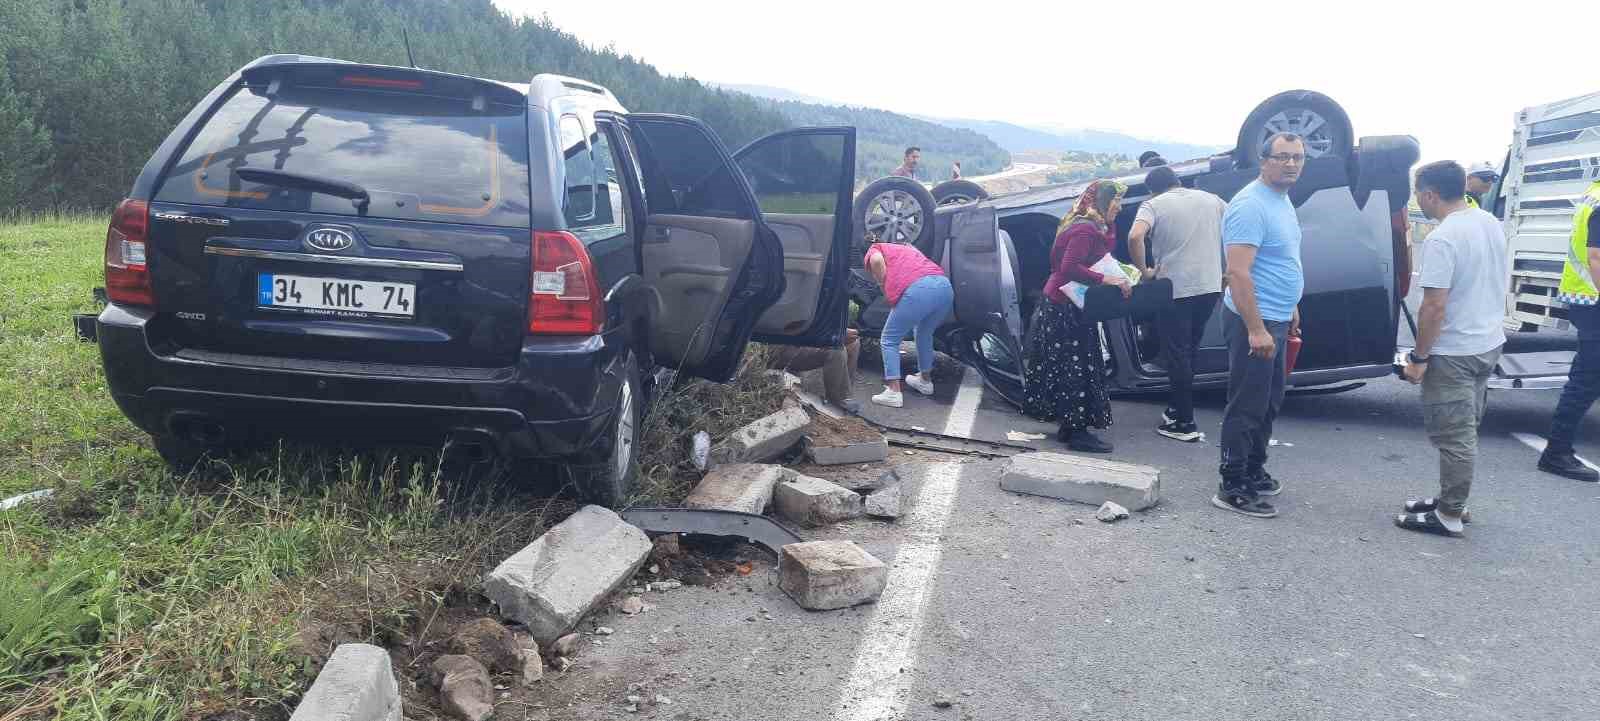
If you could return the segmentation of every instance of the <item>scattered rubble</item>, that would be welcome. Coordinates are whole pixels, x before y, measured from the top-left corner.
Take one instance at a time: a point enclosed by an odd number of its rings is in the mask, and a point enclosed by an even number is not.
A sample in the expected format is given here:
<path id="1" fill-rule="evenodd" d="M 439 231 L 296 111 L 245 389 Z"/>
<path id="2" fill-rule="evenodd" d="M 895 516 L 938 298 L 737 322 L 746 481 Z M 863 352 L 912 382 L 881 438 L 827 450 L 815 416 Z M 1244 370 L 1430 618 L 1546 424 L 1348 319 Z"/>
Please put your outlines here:
<path id="1" fill-rule="evenodd" d="M 932 703 L 933 707 L 940 709 L 948 709 L 952 707 L 953 703 L 951 699 L 943 695 L 938 695 Z"/>
<path id="2" fill-rule="evenodd" d="M 755 464 L 734 464 L 717 467 L 699 483 L 684 502 L 686 508 L 736 511 L 760 515 L 771 502 L 775 486 L 786 477 L 787 472 L 779 466 Z"/>
<path id="3" fill-rule="evenodd" d="M 525 687 L 531 687 L 543 678 L 544 668 L 543 660 L 536 642 L 531 636 L 522 636 L 518 642 L 522 682 Z"/>
<path id="4" fill-rule="evenodd" d="M 473 657 L 495 673 L 513 672 L 519 668 L 519 649 L 513 633 L 497 621 L 487 618 L 479 618 L 464 625 L 450 638 L 447 647 L 448 653 Z"/>
<path id="5" fill-rule="evenodd" d="M 788 407 L 745 426 L 734 432 L 711 450 L 711 461 L 717 465 L 728 463 L 760 463 L 778 458 L 799 443 L 810 423 L 810 416 L 800 407 Z"/>
<path id="6" fill-rule="evenodd" d="M 854 492 L 822 479 L 795 474 L 792 478 L 777 485 L 774 494 L 774 504 L 778 513 L 788 520 L 810 527 L 820 526 L 861 517 L 863 513 L 863 497 Z"/>
<path id="7" fill-rule="evenodd" d="M 581 635 L 574 633 L 568 633 L 550 644 L 550 650 L 553 656 L 560 658 L 575 658 L 579 650 L 583 639 Z"/>
<path id="8" fill-rule="evenodd" d="M 900 484 L 896 484 L 876 491 L 867 496 L 864 503 L 864 510 L 867 516 L 886 519 L 896 519 L 902 514 L 902 496 Z"/>
<path id="9" fill-rule="evenodd" d="M 1107 523 L 1112 523 L 1127 518 L 1131 515 L 1128 510 L 1122 506 L 1112 501 L 1107 501 L 1096 511 L 1096 518 L 1101 521 Z"/>
<path id="10" fill-rule="evenodd" d="M 692 442 L 691 461 L 697 470 L 704 472 L 708 470 L 710 463 L 711 441 L 709 434 L 704 431 L 699 431 L 693 437 Z"/>
<path id="11" fill-rule="evenodd" d="M 901 483 L 901 478 L 896 468 L 890 468 L 877 477 L 861 476 L 850 474 L 843 478 L 835 481 L 838 485 L 860 493 L 868 493 Z"/>
<path id="12" fill-rule="evenodd" d="M 636 615 L 644 612 L 645 606 L 643 600 L 638 596 L 633 596 L 629 595 L 619 606 L 619 610 L 624 614 L 629 615 Z"/>
<path id="13" fill-rule="evenodd" d="M 503 616 L 524 624 L 540 643 L 550 643 L 569 633 L 591 610 L 624 585 L 643 564 L 654 546 L 644 532 L 605 508 L 590 505 L 583 508 L 510 557 L 491 572 L 484 582 L 485 594 L 498 605 Z"/>
<path id="14" fill-rule="evenodd" d="M 342 719 L 346 721 L 403 721 L 401 697 L 388 653 L 384 649 L 367 644 L 349 643 L 338 646 L 292 714 L 289 721 L 320 721 L 324 719 Z"/>
<path id="15" fill-rule="evenodd" d="M 807 453 L 817 465 L 842 465 L 885 461 L 888 456 L 888 444 L 883 434 L 873 429 L 860 419 L 852 417 L 837 419 L 819 414 L 805 431 L 805 441 Z"/>
<path id="16" fill-rule="evenodd" d="M 439 691 L 441 706 L 446 712 L 466 721 L 482 721 L 493 714 L 493 691 L 488 672 L 481 663 L 471 657 L 463 655 L 446 655 L 434 660 L 432 667 L 432 683 Z"/>
<path id="17" fill-rule="evenodd" d="M 812 541 L 784 546 L 780 562 L 779 587 L 802 607 L 811 610 L 828 610 L 845 608 L 877 600 L 887 584 L 887 566 L 852 541 Z"/>
<path id="18" fill-rule="evenodd" d="M 1137 510 L 1147 509 L 1159 501 L 1160 471 L 1147 466 L 1052 452 L 1034 452 L 1011 457 L 1001 478 L 1001 487 L 1008 491 L 1094 505 L 1109 501 Z"/>

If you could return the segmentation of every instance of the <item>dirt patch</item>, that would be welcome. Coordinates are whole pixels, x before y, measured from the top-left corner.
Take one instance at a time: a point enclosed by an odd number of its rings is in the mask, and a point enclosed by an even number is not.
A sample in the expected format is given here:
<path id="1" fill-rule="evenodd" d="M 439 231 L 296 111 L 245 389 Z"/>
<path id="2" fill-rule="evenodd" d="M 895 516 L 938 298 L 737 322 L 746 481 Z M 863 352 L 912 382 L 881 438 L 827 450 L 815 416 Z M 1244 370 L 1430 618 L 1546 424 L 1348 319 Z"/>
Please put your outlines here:
<path id="1" fill-rule="evenodd" d="M 858 443 L 870 443 L 882 440 L 882 434 L 868 425 L 857 417 L 848 417 L 837 419 L 818 413 L 807 428 L 805 434 L 815 445 L 827 447 L 840 447 Z"/>

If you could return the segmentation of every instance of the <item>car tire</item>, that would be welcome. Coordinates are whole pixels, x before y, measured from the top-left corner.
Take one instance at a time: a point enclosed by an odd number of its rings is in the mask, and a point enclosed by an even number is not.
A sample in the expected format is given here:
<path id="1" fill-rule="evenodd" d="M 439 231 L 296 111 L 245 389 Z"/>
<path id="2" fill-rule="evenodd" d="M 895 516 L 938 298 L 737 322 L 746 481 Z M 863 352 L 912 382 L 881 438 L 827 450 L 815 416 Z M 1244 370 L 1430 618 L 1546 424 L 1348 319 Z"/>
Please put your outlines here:
<path id="1" fill-rule="evenodd" d="M 570 479 L 580 497 L 586 502 L 612 508 L 621 508 L 628 500 L 634 488 L 638 471 L 639 434 L 642 430 L 642 412 L 645 400 L 642 396 L 640 374 L 636 357 L 630 352 L 624 364 L 624 381 L 619 387 L 616 404 L 617 411 L 600 445 L 604 454 L 604 461 L 567 465 Z"/>
<path id="2" fill-rule="evenodd" d="M 1421 155 L 1418 142 L 1410 136 L 1371 136 L 1360 139 L 1358 147 L 1346 162 L 1349 185 L 1357 206 L 1364 209 L 1373 190 L 1382 190 L 1388 193 L 1391 212 L 1405 208 L 1410 201 L 1410 179 L 1411 167 Z M 1388 185 L 1382 184 L 1385 179 L 1389 181 Z"/>
<path id="3" fill-rule="evenodd" d="M 969 180 L 957 179 L 944 182 L 935 186 L 930 193 L 938 206 L 954 205 L 990 199 L 990 195 L 983 187 Z"/>
<path id="4" fill-rule="evenodd" d="M 187 474 L 196 468 L 211 449 L 201 444 L 179 436 L 178 435 L 152 435 L 152 442 L 158 454 L 171 472 L 178 475 Z"/>
<path id="5" fill-rule="evenodd" d="M 1248 116 L 1240 128 L 1234 153 L 1235 164 L 1239 169 L 1259 166 L 1261 145 L 1273 132 L 1288 131 L 1307 136 L 1307 155 L 1314 158 L 1330 155 L 1349 156 L 1354 144 L 1353 128 L 1346 111 L 1328 96 L 1310 90 L 1291 90 L 1272 96 L 1257 106 Z M 1303 132 L 1311 123 L 1316 123 L 1309 133 Z"/>
<path id="6" fill-rule="evenodd" d="M 870 183 L 857 196 L 853 210 L 853 236 L 856 247 L 851 265 L 858 268 L 869 242 L 865 239 L 868 233 L 876 234 L 878 242 L 900 243 L 926 247 L 931 243 L 934 233 L 934 212 L 937 204 L 929 190 L 912 179 L 896 176 L 889 176 Z"/>

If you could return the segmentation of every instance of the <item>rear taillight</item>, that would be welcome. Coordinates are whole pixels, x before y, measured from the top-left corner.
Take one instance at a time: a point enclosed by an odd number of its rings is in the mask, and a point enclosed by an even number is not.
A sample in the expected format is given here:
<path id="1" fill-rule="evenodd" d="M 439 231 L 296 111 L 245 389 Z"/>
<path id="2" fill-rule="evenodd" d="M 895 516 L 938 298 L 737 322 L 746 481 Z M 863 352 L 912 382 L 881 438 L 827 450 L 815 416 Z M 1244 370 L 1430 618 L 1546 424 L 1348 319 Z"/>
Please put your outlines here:
<path id="1" fill-rule="evenodd" d="M 153 289 L 147 263 L 149 216 L 147 201 L 126 199 L 117 206 L 107 233 L 105 255 L 106 294 L 110 302 L 127 305 L 154 306 Z"/>
<path id="2" fill-rule="evenodd" d="M 592 335 L 602 331 L 605 313 L 602 295 L 590 256 L 581 241 L 570 233 L 559 231 L 534 231 L 532 238 L 532 272 L 528 316 L 528 332 L 532 334 L 553 335 Z"/>
<path id="3" fill-rule="evenodd" d="M 1411 250 L 1407 242 L 1409 219 L 1407 210 L 1404 208 L 1391 212 L 1392 245 L 1395 257 L 1395 278 L 1397 294 L 1402 298 L 1408 297 L 1412 278 Z"/>

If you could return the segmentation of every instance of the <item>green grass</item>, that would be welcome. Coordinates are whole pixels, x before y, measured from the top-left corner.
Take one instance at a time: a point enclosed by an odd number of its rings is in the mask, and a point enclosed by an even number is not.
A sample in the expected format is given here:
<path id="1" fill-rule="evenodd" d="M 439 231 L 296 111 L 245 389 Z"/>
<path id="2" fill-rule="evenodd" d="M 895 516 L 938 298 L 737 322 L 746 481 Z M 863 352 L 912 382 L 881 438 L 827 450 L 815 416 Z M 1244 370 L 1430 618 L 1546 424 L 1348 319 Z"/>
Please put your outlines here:
<path id="1" fill-rule="evenodd" d="M 123 417 L 108 396 L 96 346 L 75 340 L 69 314 L 94 311 L 91 290 L 100 284 L 104 218 L 46 217 L 0 227 L 0 498 L 42 488 L 54 489 L 54 496 L 0 514 L 0 721 L 120 719 L 174 721 L 236 711 L 258 719 L 284 720 L 336 642 L 366 641 L 403 655 L 439 638 L 441 610 L 479 591 L 478 577 L 576 507 L 569 501 L 530 496 L 519 484 L 440 475 L 435 451 L 422 449 L 343 451 L 282 444 L 248 457 L 228 458 L 182 478 L 168 474 L 145 437 Z M 761 373 L 763 355 L 757 349 L 734 384 L 683 382 L 664 392 L 644 426 L 641 500 L 674 504 L 698 477 L 684 459 L 687 440 L 699 428 L 719 435 L 779 406 L 782 391 Z"/>

